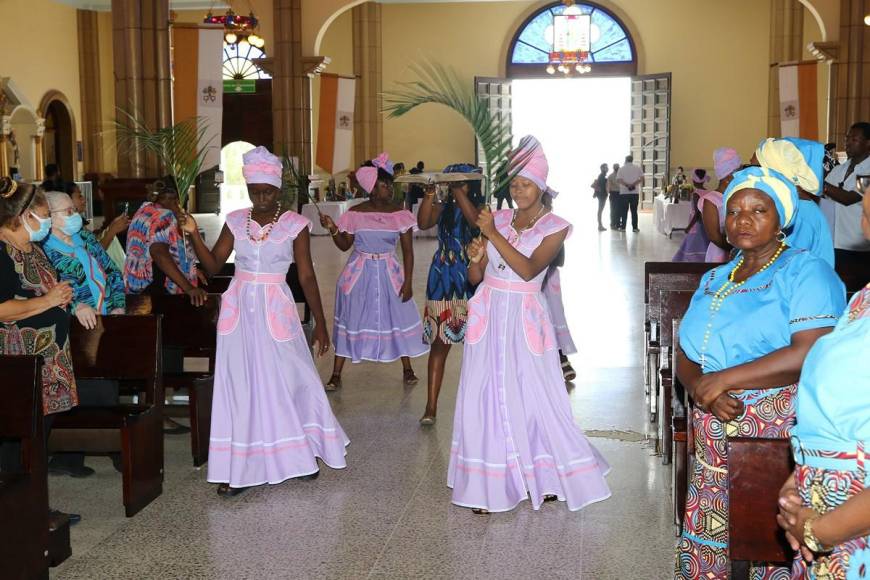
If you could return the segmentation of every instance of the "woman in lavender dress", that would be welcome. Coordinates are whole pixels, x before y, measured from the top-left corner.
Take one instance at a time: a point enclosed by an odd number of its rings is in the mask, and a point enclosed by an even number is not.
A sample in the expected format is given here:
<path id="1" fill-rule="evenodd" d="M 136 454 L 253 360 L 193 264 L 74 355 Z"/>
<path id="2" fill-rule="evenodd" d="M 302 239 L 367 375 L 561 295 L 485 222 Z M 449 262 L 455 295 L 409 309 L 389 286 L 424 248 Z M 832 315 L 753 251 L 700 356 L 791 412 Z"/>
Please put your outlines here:
<path id="1" fill-rule="evenodd" d="M 318 458 L 331 468 L 345 468 L 345 446 L 350 442 L 332 413 L 302 329 L 295 301 L 284 279 L 292 262 L 297 264 L 300 283 L 315 320 L 313 348 L 321 356 L 330 348 L 319 291 L 310 256 L 308 220 L 282 206 L 279 197 L 282 172 L 281 160 L 261 146 L 245 154 L 243 172 L 254 207 L 231 212 L 212 252 L 205 245 L 191 217 L 182 226 L 191 237 L 198 258 L 209 273 L 216 273 L 235 249 L 235 277 L 223 296 L 219 318 L 208 470 L 208 482 L 219 483 L 218 494 L 233 496 L 252 486 L 280 483 L 288 479 L 313 479 L 319 474 Z"/>
<path id="2" fill-rule="evenodd" d="M 423 343 L 421 318 L 412 297 L 413 246 L 411 241 L 417 220 L 411 212 L 392 202 L 392 166 L 385 153 L 355 172 L 362 188 L 371 195 L 369 201 L 361 203 L 342 215 L 337 225 L 328 215 L 321 215 L 321 224 L 330 232 L 337 247 L 344 251 L 353 247 L 353 251 L 337 282 L 333 338 L 336 352 L 333 374 L 326 385 L 326 390 L 333 391 L 341 387 L 341 374 L 346 358 L 355 363 L 362 361 L 389 362 L 402 358 L 405 384 L 412 385 L 418 383 L 409 359 L 429 352 L 428 346 Z M 395 252 L 397 241 L 401 242 L 404 265 L 400 266 Z"/>
<path id="3" fill-rule="evenodd" d="M 546 210 L 548 163 L 537 140 L 527 136 L 520 144 L 521 150 L 531 151 L 509 189 L 518 209 L 495 212 L 483 210 L 476 223 L 488 241 L 474 240 L 469 246 L 469 280 L 480 283 L 468 306 L 469 311 L 448 474 L 453 503 L 484 513 L 510 510 L 530 497 L 533 509 L 538 510 L 544 501 L 564 500 L 572 511 L 611 496 L 604 477 L 610 467 L 575 424 L 561 371 L 554 328 L 541 291 L 543 277 L 570 232 L 570 223 Z"/>

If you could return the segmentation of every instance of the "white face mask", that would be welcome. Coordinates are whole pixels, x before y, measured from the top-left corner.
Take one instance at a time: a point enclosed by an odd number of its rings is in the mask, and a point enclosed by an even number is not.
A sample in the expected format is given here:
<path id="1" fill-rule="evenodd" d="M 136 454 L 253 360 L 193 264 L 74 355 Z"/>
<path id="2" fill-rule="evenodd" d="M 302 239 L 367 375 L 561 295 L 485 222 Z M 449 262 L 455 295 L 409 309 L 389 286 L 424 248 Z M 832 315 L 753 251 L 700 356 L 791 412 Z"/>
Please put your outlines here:
<path id="1" fill-rule="evenodd" d="M 38 230 L 33 230 L 30 225 L 27 219 L 23 218 L 24 227 L 28 231 L 29 235 L 30 241 L 35 242 L 40 242 L 46 238 L 50 232 L 51 228 L 51 218 L 42 218 L 33 212 L 31 210 L 30 215 L 39 222 L 40 225 Z"/>

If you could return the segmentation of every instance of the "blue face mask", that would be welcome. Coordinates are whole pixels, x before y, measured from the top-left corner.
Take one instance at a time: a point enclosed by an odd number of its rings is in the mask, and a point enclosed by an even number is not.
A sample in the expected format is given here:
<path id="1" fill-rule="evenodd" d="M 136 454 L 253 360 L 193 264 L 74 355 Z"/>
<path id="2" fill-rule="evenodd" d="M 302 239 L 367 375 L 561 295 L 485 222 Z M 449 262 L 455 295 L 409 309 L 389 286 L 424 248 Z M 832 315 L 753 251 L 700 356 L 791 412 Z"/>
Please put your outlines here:
<path id="1" fill-rule="evenodd" d="M 81 215 L 77 213 L 73 214 L 74 215 L 65 216 L 63 225 L 59 228 L 63 233 L 70 236 L 74 235 L 82 229 L 83 225 L 83 220 Z"/>
<path id="2" fill-rule="evenodd" d="M 30 225 L 27 219 L 23 219 L 24 227 L 29 232 L 30 241 L 35 242 L 40 242 L 46 238 L 50 232 L 51 226 L 51 218 L 42 218 L 31 211 L 31 216 L 38 221 L 40 225 L 38 230 L 33 230 Z"/>

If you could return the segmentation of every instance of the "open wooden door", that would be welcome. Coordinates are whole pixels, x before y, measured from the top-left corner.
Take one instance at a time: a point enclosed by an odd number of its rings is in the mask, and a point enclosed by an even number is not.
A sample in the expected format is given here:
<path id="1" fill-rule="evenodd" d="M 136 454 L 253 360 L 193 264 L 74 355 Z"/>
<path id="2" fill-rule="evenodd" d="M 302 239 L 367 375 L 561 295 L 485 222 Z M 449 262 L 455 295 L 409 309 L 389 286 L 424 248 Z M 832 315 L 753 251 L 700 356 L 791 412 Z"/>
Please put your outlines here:
<path id="1" fill-rule="evenodd" d="M 640 207 L 651 209 L 655 192 L 662 190 L 669 183 L 670 147 L 671 73 L 632 76 L 631 97 L 631 150 L 635 163 L 644 171 L 644 182 L 640 197 Z"/>

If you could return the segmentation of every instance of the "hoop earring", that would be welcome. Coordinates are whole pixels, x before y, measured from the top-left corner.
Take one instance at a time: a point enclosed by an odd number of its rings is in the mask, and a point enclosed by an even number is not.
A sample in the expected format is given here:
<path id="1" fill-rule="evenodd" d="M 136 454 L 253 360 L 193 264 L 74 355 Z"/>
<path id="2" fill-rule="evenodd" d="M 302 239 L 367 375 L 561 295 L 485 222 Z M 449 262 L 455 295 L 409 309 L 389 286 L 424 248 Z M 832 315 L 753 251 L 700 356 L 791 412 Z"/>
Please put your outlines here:
<path id="1" fill-rule="evenodd" d="M 776 240 L 781 243 L 783 243 L 786 239 L 786 235 L 781 229 L 776 235 Z"/>

